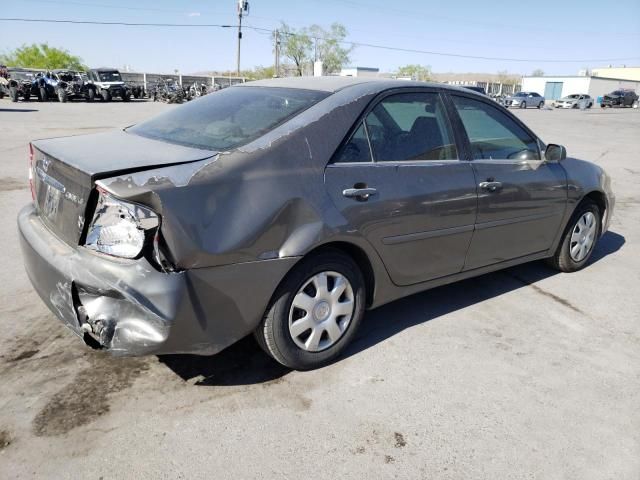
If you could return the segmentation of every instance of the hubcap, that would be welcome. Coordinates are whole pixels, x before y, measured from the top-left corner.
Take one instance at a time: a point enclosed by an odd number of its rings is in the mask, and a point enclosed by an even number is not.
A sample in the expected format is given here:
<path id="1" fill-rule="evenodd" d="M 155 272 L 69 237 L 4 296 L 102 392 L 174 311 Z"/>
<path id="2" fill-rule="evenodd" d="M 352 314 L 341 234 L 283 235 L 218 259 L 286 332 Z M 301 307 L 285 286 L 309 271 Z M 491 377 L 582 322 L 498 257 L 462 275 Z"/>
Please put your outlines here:
<path id="1" fill-rule="evenodd" d="M 319 273 L 308 279 L 293 299 L 289 315 L 289 334 L 298 347 L 306 351 L 317 352 L 327 349 L 336 343 L 345 334 L 353 315 L 355 302 L 353 290 L 347 278 L 339 273 L 331 271 Z"/>
<path id="2" fill-rule="evenodd" d="M 571 258 L 577 262 L 584 260 L 590 252 L 594 245 L 597 226 L 596 216 L 591 212 L 587 212 L 582 215 L 573 228 L 569 246 Z"/>

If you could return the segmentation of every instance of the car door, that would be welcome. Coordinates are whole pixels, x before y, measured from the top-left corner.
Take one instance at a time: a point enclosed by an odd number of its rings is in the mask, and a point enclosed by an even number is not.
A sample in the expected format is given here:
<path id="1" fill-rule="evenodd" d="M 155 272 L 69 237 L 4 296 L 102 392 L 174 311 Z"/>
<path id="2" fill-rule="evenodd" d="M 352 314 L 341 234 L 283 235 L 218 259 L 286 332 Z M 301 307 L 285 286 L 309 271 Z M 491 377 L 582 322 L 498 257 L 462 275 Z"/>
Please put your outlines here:
<path id="1" fill-rule="evenodd" d="M 474 234 L 465 265 L 465 270 L 472 269 L 548 250 L 560 228 L 567 202 L 567 183 L 565 171 L 559 163 L 553 163 L 542 160 L 539 140 L 511 114 L 487 102 L 455 93 L 450 96 L 467 139 L 466 146 L 478 187 L 478 209 Z"/>
<path id="2" fill-rule="evenodd" d="M 325 178 L 327 191 L 352 232 L 356 231 L 367 239 L 379 254 L 393 282 L 399 285 L 410 285 L 461 271 L 470 242 L 476 213 L 476 191 L 474 175 L 469 162 L 460 158 L 444 102 L 437 90 L 409 90 L 405 89 L 385 93 L 363 115 L 326 169 Z"/>

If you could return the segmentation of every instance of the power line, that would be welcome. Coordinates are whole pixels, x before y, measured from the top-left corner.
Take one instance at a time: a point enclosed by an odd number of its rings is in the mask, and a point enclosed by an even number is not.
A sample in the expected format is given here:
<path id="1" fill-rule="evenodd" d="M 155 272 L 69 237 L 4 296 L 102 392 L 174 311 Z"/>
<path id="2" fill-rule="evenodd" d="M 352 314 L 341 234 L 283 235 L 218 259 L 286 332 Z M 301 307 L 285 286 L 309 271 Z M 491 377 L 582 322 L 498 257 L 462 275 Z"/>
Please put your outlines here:
<path id="1" fill-rule="evenodd" d="M 399 52 L 414 53 L 429 55 L 470 59 L 530 63 L 584 63 L 607 62 L 634 60 L 640 57 L 607 58 L 591 59 L 563 59 L 517 58 L 482 56 L 414 49 L 346 40 L 342 40 L 340 43 L 356 47 L 373 48 Z M 49 23 L 125 26 L 132 27 L 138 26 L 151 27 L 203 28 L 234 28 L 238 25 L 222 24 L 165 23 L 120 22 L 95 21 L 81 20 L 13 18 L 0 18 L 0 21 Z M 273 33 L 275 30 L 254 26 L 245 25 L 246 28 L 256 31 Z M 280 35 L 291 36 L 301 36 L 300 34 L 279 31 Z M 306 35 L 310 38 L 317 40 L 325 40 L 327 38 L 310 35 Z"/>

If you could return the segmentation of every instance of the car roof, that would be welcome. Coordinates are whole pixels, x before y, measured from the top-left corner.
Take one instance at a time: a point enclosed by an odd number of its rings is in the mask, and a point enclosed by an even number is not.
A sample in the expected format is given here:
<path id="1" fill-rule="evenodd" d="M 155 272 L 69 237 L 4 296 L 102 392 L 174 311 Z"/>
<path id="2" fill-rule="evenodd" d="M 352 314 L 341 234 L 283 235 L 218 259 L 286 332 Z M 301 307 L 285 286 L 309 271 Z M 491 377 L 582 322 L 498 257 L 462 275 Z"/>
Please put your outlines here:
<path id="1" fill-rule="evenodd" d="M 104 67 L 101 67 L 97 68 L 92 68 L 91 70 L 99 72 L 114 72 L 114 71 L 118 72 L 118 69 L 116 68 Z"/>
<path id="2" fill-rule="evenodd" d="M 372 89 L 381 91 L 393 88 L 437 87 L 455 91 L 463 91 L 467 93 L 481 95 L 475 91 L 445 84 L 431 82 L 413 81 L 379 78 L 357 77 L 324 76 L 322 77 L 290 77 L 269 79 L 252 81 L 234 85 L 233 88 L 248 86 L 269 87 L 292 88 L 321 91 L 329 92 L 333 93 L 347 88 L 359 85 L 369 85 Z"/>

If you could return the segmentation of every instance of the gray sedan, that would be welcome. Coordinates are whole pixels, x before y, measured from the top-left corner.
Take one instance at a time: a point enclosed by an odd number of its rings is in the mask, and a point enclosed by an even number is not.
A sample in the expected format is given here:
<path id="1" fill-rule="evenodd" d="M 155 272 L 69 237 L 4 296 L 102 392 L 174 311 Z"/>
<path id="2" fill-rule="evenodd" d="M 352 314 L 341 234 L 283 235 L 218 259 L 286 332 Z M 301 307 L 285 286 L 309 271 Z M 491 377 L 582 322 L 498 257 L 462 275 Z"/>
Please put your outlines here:
<path id="1" fill-rule="evenodd" d="M 21 210 L 18 220 L 25 266 L 36 292 L 62 322 L 89 345 L 120 355 L 177 353 L 213 354 L 251 333 L 266 352 L 282 364 L 295 369 L 313 369 L 334 360 L 354 337 L 365 311 L 415 292 L 533 260 L 546 259 L 551 266 L 567 273 L 585 267 L 599 238 L 607 229 L 614 205 L 609 178 L 597 165 L 567 157 L 563 146 L 546 145 L 518 119 L 485 96 L 463 89 L 436 84 L 340 78 L 297 78 L 254 82 L 225 89 L 121 131 L 35 141 L 30 145 L 30 183 L 34 202 Z"/>
<path id="2" fill-rule="evenodd" d="M 531 107 L 542 108 L 545 102 L 545 98 L 537 93 L 535 92 L 519 92 L 506 98 L 504 106 L 508 108 L 509 106 L 523 108 Z"/>

